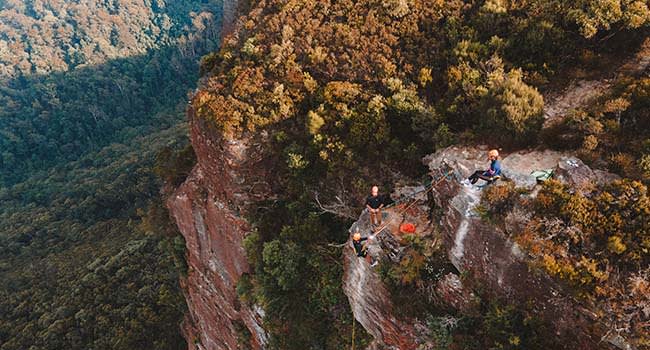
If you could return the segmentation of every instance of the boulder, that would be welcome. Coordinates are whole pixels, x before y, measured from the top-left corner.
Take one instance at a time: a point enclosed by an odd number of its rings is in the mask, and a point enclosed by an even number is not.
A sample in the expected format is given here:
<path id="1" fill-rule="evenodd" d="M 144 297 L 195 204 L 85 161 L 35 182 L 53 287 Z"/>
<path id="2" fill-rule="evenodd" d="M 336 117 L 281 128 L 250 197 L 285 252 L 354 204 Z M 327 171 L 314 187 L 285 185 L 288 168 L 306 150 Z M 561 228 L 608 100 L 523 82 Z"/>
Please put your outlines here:
<path id="1" fill-rule="evenodd" d="M 502 172 L 506 178 L 513 181 L 517 187 L 532 189 L 537 183 L 536 178 L 530 174 L 535 171 L 540 170 L 554 169 L 562 158 L 567 156 L 564 153 L 548 150 L 542 151 L 520 151 L 505 155 L 502 160 Z"/>
<path id="2" fill-rule="evenodd" d="M 558 162 L 554 175 L 560 181 L 570 186 L 580 190 L 586 190 L 595 184 L 595 172 L 592 170 L 579 159 L 572 156 L 562 157 Z"/>

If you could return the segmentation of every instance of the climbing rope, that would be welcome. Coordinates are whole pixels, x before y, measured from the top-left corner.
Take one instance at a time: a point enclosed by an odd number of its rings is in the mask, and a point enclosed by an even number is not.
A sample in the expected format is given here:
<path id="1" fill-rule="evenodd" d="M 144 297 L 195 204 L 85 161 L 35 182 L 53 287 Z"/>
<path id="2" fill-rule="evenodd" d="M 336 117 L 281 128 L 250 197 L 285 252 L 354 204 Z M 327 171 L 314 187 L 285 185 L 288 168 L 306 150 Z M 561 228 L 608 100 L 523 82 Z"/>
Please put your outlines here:
<path id="1" fill-rule="evenodd" d="M 435 177 L 435 175 L 432 181 L 422 190 L 415 192 L 410 195 L 403 198 L 395 202 L 390 205 L 384 208 L 388 208 L 396 205 L 408 199 L 412 199 L 418 194 L 423 192 L 427 193 L 444 180 L 451 181 L 455 178 L 448 176 L 452 174 L 449 170 L 443 174 L 441 169 L 439 169 L 439 175 L 441 176 Z M 386 223 L 373 231 L 371 238 L 373 238 L 390 224 L 397 217 L 401 217 L 414 205 L 420 200 L 416 199 L 402 210 L 401 210 L 399 214 L 395 216 L 390 218 Z"/>
<path id="2" fill-rule="evenodd" d="M 371 238 L 373 238 L 390 224 L 397 217 L 401 217 L 414 205 L 420 200 L 416 199 L 405 208 L 396 216 L 392 217 L 384 224 L 378 228 L 374 230 L 373 229 L 373 234 L 370 235 Z M 427 192 L 433 188 L 433 186 L 432 186 L 428 188 L 426 192 Z"/>
<path id="3" fill-rule="evenodd" d="M 356 321 L 353 313 L 352 322 L 353 322 L 352 329 L 351 350 L 355 350 L 355 327 Z"/>
<path id="4" fill-rule="evenodd" d="M 438 170 L 438 174 L 432 176 L 432 179 L 425 182 L 424 188 L 400 199 L 384 207 L 385 209 L 390 208 L 413 198 L 421 193 L 426 193 L 430 191 L 444 180 L 449 181 L 460 178 L 456 172 L 448 170 L 443 173 L 443 171 L 440 167 Z M 420 200 L 417 199 L 411 203 L 396 216 L 392 218 L 379 228 L 374 230 L 370 237 L 373 238 L 384 229 L 397 217 L 402 217 L 406 211 L 407 211 Z M 347 242 L 339 244 L 328 244 L 328 246 L 340 248 L 348 244 Z"/>
<path id="5" fill-rule="evenodd" d="M 423 184 L 424 188 L 418 191 L 414 192 L 409 195 L 399 199 L 388 205 L 383 208 L 389 208 L 397 205 L 410 199 L 423 192 L 425 193 L 431 190 L 435 186 L 444 180 L 450 181 L 454 180 L 453 172 L 448 170 L 443 175 L 442 169 L 438 169 L 439 173 L 433 177 L 433 179 L 427 181 Z"/>

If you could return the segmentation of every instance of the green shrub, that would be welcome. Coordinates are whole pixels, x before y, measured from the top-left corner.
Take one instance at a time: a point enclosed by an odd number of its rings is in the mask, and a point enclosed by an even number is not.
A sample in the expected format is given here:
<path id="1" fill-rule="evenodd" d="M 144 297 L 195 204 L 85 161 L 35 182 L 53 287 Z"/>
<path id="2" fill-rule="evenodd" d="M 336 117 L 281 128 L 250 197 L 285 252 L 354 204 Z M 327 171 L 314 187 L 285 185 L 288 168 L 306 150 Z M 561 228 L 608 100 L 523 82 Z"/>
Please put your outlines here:
<path id="1" fill-rule="evenodd" d="M 639 182 L 623 180 L 598 188 L 588 198 L 579 192 L 572 192 L 570 188 L 555 181 L 548 181 L 533 202 L 537 218 L 531 221 L 529 228 L 534 237 L 528 237 L 528 233 L 520 235 L 519 241 L 538 257 L 543 268 L 551 274 L 567 281 L 584 297 L 593 298 L 596 292 L 604 290 L 600 285 L 608 283 L 611 266 L 616 266 L 617 274 L 627 274 L 647 267 L 650 263 L 648 252 L 650 252 L 650 202 L 646 186 Z"/>
<path id="2" fill-rule="evenodd" d="M 249 274 L 245 274 L 240 277 L 238 281 L 237 280 L 236 292 L 240 301 L 250 305 L 254 301 L 253 296 L 254 290 L 254 286 L 250 277 Z"/>
<path id="3" fill-rule="evenodd" d="M 252 350 L 253 348 L 251 343 L 252 341 L 252 335 L 250 331 L 246 325 L 240 320 L 236 320 L 232 322 L 237 335 L 238 350 Z"/>
<path id="4" fill-rule="evenodd" d="M 286 291 L 299 288 L 301 266 L 303 262 L 303 255 L 297 244 L 291 242 L 285 243 L 275 240 L 270 242 L 264 243 L 263 253 L 262 253 L 264 264 L 264 270 L 274 281 L 281 290 Z"/>
<path id="5" fill-rule="evenodd" d="M 619 174 L 626 177 L 636 177 L 635 166 L 635 162 L 634 157 L 629 154 L 625 153 L 617 153 L 610 156 L 609 161 L 609 167 L 612 172 Z"/>
<path id="6" fill-rule="evenodd" d="M 650 154 L 644 154 L 637 162 L 637 166 L 641 172 L 643 179 L 647 181 L 650 180 Z"/>
<path id="7" fill-rule="evenodd" d="M 512 142 L 524 142 L 529 143 L 534 140 L 543 123 L 543 98 L 537 90 L 522 81 L 522 72 L 518 70 L 512 70 L 505 74 L 502 68 L 498 68 L 488 75 L 489 90 L 483 99 L 481 108 L 486 112 L 485 116 L 482 120 L 483 127 L 492 135 L 499 135 L 499 142 L 506 142 L 502 136 L 510 137 Z"/>
<path id="8" fill-rule="evenodd" d="M 451 316 L 432 316 L 427 319 L 427 324 L 432 337 L 435 344 L 435 349 L 440 350 L 449 349 L 453 342 L 453 334 L 455 330 L 458 325 L 458 320 Z"/>
<path id="9" fill-rule="evenodd" d="M 153 169 L 155 174 L 166 182 L 174 187 L 179 186 L 184 181 L 191 171 L 196 163 L 196 156 L 190 143 L 185 147 L 178 151 L 172 151 L 172 149 L 168 147 L 164 148 L 156 157 L 155 165 Z"/>

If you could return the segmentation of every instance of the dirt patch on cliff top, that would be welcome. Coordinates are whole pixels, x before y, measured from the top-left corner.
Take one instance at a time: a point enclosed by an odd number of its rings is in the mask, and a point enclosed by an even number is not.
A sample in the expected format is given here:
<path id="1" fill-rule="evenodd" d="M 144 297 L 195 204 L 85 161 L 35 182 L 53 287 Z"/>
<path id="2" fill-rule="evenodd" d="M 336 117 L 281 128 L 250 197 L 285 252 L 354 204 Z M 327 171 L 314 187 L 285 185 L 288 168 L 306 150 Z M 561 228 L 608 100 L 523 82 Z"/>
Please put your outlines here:
<path id="1" fill-rule="evenodd" d="M 560 90 L 551 89 L 551 92 L 544 95 L 545 100 L 544 115 L 546 119 L 544 126 L 545 128 L 552 125 L 563 117 L 572 110 L 588 106 L 596 98 L 608 92 L 614 85 L 620 79 L 627 76 L 637 76 L 643 74 L 647 70 L 650 65 L 650 38 L 646 38 L 640 46 L 636 54 L 626 60 L 620 61 L 613 60 L 611 68 L 609 69 L 598 70 L 599 75 L 587 78 L 570 81 L 564 89 Z M 617 66 L 615 62 L 621 62 Z"/>

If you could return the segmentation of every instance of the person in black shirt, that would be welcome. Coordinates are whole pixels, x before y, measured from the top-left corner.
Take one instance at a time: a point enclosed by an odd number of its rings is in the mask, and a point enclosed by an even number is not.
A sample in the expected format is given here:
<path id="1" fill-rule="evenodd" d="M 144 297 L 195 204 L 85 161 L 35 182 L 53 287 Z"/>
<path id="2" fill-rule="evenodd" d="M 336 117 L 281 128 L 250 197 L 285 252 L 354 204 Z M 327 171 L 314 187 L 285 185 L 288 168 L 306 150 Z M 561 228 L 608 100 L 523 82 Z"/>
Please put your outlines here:
<path id="1" fill-rule="evenodd" d="M 371 195 L 367 197 L 366 202 L 366 206 L 370 214 L 371 224 L 377 226 L 381 224 L 382 217 L 381 210 L 384 206 L 383 199 L 379 194 L 379 190 L 377 186 L 373 186 L 371 190 Z"/>
<path id="2" fill-rule="evenodd" d="M 368 238 L 366 237 L 362 238 L 360 233 L 356 232 L 353 236 L 353 246 L 357 255 L 357 257 L 365 257 L 367 256 L 367 252 L 362 242 L 367 240 Z"/>

